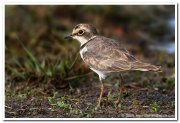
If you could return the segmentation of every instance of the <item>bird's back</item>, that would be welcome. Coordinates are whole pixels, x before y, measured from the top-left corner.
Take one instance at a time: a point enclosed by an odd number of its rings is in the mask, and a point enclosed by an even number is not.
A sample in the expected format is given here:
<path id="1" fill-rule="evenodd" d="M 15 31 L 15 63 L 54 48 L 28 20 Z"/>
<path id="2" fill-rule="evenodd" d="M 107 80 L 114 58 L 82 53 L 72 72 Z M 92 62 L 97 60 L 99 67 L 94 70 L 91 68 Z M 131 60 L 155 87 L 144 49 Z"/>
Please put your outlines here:
<path id="1" fill-rule="evenodd" d="M 92 68 L 100 71 L 107 72 L 117 72 L 131 70 L 140 70 L 145 71 L 152 70 L 156 70 L 158 69 L 156 66 L 148 64 L 149 63 L 144 63 L 138 60 L 132 55 L 122 46 L 120 42 L 112 39 L 101 36 L 96 36 L 96 38 L 94 38 L 87 43 L 85 47 L 87 48 L 86 52 L 83 53 L 83 58 L 85 62 L 86 63 Z"/>
<path id="2" fill-rule="evenodd" d="M 130 55 L 128 51 L 121 46 L 120 42 L 119 42 L 115 40 L 111 39 L 102 36 L 98 36 L 92 40 L 88 42 L 86 46 L 87 50 L 83 55 L 84 57 L 84 61 L 89 65 L 94 68 L 98 70 L 109 72 L 114 71 L 129 70 L 131 66 L 129 62 L 137 60 L 131 55 Z"/>

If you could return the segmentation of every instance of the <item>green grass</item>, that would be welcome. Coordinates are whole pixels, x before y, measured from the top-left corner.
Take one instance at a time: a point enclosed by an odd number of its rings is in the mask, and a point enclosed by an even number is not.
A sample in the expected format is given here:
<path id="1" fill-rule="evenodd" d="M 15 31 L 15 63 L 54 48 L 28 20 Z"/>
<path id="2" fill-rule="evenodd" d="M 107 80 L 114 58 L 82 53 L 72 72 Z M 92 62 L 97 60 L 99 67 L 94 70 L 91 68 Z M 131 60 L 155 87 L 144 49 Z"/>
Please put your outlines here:
<path id="1" fill-rule="evenodd" d="M 48 60 L 47 59 L 43 60 L 39 60 L 39 58 L 33 54 L 33 52 L 24 45 L 20 40 L 17 35 L 16 38 L 23 49 L 23 51 L 25 54 L 23 58 L 23 62 L 19 60 L 18 61 L 16 57 L 12 57 L 12 64 L 6 64 L 6 71 L 8 71 L 13 78 L 18 78 L 23 80 L 27 80 L 32 75 L 38 78 L 41 77 L 50 78 L 54 78 L 58 75 L 61 81 L 63 80 L 67 81 L 79 78 L 86 76 L 86 74 L 80 75 L 75 75 L 74 71 L 73 73 L 73 68 L 76 62 L 79 57 L 79 53 L 76 53 L 76 55 L 75 59 L 70 59 L 66 58 L 62 59 L 58 59 L 55 63 Z M 10 49 L 6 46 L 6 52 L 8 52 L 10 56 L 12 56 L 14 55 L 14 51 Z"/>
<path id="2" fill-rule="evenodd" d="M 58 92 L 54 92 L 53 94 L 53 98 L 60 98 L 60 94 Z"/>
<path id="3" fill-rule="evenodd" d="M 54 101 L 55 100 L 51 97 L 48 97 L 48 101 L 51 105 Z"/>
<path id="4" fill-rule="evenodd" d="M 155 113 L 157 113 L 159 109 L 159 107 L 157 103 L 158 102 L 152 102 L 154 103 L 150 104 L 150 112 Z"/>
<path id="5" fill-rule="evenodd" d="M 82 111 L 80 109 L 76 108 L 70 108 L 70 113 L 73 114 L 77 114 L 75 115 L 79 114 L 82 114 Z"/>
<path id="6" fill-rule="evenodd" d="M 57 104 L 58 107 L 63 109 L 67 108 L 68 105 L 63 101 L 58 101 Z"/>
<path id="7" fill-rule="evenodd" d="M 77 100 L 67 96 L 59 96 L 61 95 L 57 92 L 54 92 L 52 97 L 49 97 L 47 98 L 49 103 L 52 105 L 54 105 L 58 108 L 59 108 L 65 112 L 69 114 L 76 115 L 83 115 L 83 114 L 82 110 L 78 109 L 75 105 L 72 104 L 72 100 L 74 102 L 80 103 L 80 100 Z M 89 114 L 88 116 L 90 117 Z"/>
<path id="8" fill-rule="evenodd" d="M 84 73 L 84 69 L 85 68 L 81 67 L 81 71 L 74 70 L 78 68 L 73 67 L 75 66 L 78 67 L 80 63 L 76 61 L 79 60 L 79 53 L 73 52 L 75 57 L 57 57 L 57 60 L 52 60 L 45 56 L 44 59 L 40 59 L 39 55 L 34 53 L 36 53 L 36 51 L 32 51 L 26 43 L 26 45 L 22 43 L 24 41 L 21 41 L 17 35 L 14 35 L 14 40 L 18 41 L 17 42 L 18 48 L 21 50 L 16 51 L 16 49 L 12 48 L 11 47 L 6 45 L 5 49 L 6 51 L 6 58 L 7 58 L 5 67 L 6 75 L 6 98 L 10 99 L 11 98 L 13 97 L 18 98 L 27 98 L 39 95 L 43 95 L 48 97 L 48 102 L 51 104 L 58 102 L 53 99 L 55 98 L 59 98 L 61 95 L 60 96 L 58 92 L 52 92 L 54 91 L 49 92 L 49 88 L 59 89 L 61 88 L 70 87 L 71 92 L 73 88 L 70 83 L 74 81 L 76 81 L 80 82 L 89 75 L 89 73 L 85 74 L 82 73 Z M 62 52 L 66 54 L 63 54 L 67 56 L 66 52 Z"/>

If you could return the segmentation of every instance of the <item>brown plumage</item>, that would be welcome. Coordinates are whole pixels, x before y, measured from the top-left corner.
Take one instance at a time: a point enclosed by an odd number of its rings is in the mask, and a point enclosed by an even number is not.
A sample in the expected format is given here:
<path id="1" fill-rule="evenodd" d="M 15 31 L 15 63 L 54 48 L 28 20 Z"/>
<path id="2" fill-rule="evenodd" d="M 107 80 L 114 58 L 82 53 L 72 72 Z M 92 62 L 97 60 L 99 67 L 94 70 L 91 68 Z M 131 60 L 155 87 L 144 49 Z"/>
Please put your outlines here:
<path id="1" fill-rule="evenodd" d="M 106 73 L 114 72 L 118 72 L 131 70 L 150 71 L 160 71 L 160 67 L 159 66 L 151 65 L 152 64 L 142 62 L 138 60 L 125 49 L 124 49 L 118 41 L 101 36 L 98 36 L 93 39 L 86 44 L 87 50 L 87 51 L 83 53 L 84 61 L 86 63 L 91 67 L 96 69 L 97 70 L 102 71 Z"/>

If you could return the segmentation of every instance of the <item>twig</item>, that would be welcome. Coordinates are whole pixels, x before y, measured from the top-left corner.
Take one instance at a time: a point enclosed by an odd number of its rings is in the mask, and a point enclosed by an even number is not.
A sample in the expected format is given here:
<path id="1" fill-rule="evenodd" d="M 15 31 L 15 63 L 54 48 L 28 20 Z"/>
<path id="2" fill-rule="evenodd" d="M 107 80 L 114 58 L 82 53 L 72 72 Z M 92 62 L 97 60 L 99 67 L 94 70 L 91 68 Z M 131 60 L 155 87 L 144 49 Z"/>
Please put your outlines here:
<path id="1" fill-rule="evenodd" d="M 89 72 L 89 73 L 81 75 L 72 76 L 64 79 L 66 81 L 75 79 L 79 78 L 92 74 L 92 72 Z"/>

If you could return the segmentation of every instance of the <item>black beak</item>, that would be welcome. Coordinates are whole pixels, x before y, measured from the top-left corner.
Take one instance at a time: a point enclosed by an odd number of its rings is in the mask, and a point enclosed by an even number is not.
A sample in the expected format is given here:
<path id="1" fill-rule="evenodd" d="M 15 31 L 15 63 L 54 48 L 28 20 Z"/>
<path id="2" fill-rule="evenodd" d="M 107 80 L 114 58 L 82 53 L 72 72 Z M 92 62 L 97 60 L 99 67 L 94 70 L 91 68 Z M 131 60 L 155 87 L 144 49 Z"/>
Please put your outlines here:
<path id="1" fill-rule="evenodd" d="M 72 34 L 68 36 L 63 37 L 65 38 L 63 39 L 69 40 L 73 38 Z"/>

